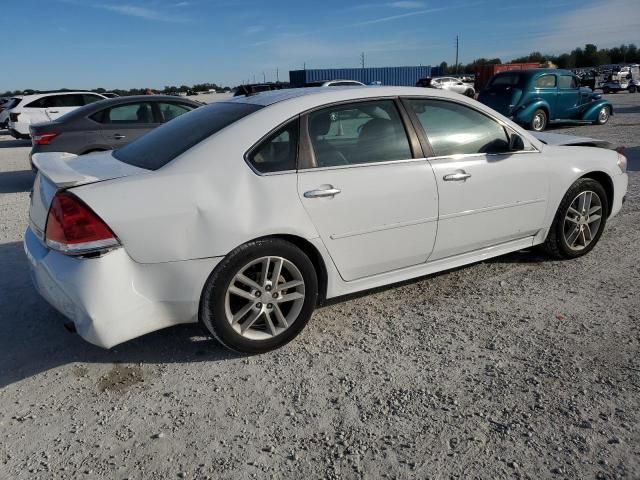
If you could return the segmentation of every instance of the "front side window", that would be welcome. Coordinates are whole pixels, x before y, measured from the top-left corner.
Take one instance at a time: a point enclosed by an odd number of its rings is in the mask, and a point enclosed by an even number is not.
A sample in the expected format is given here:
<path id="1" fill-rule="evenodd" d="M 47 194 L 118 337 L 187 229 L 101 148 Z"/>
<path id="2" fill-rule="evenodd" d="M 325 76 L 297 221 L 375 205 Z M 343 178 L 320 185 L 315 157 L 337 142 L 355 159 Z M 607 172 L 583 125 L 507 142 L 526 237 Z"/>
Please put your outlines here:
<path id="1" fill-rule="evenodd" d="M 535 83 L 535 88 L 555 88 L 557 84 L 556 77 L 555 75 L 545 75 L 543 76 L 538 78 Z"/>
<path id="2" fill-rule="evenodd" d="M 470 154 L 491 154 L 507 152 L 509 144 L 507 134 L 503 126 L 489 117 L 471 108 L 454 102 L 435 100 L 410 99 L 405 102 L 416 115 L 430 142 L 436 157 Z"/>
<path id="3" fill-rule="evenodd" d="M 249 154 L 248 159 L 249 163 L 260 173 L 269 173 L 295 170 L 297 161 L 299 122 L 297 119 L 279 129 L 262 142 Z"/>
<path id="4" fill-rule="evenodd" d="M 194 107 L 190 105 L 173 103 L 165 103 L 163 102 L 158 104 L 159 109 L 163 122 L 167 122 L 177 117 L 194 109 Z"/>
<path id="5" fill-rule="evenodd" d="M 578 88 L 578 84 L 575 77 L 568 75 L 561 75 L 559 81 L 559 88 L 564 89 L 574 89 Z"/>
<path id="6" fill-rule="evenodd" d="M 98 101 L 104 100 L 105 99 L 100 96 L 91 94 L 82 94 L 83 104 L 83 105 L 87 105 Z"/>
<path id="7" fill-rule="evenodd" d="M 309 115 L 309 133 L 315 156 L 316 167 L 327 167 L 409 159 L 412 157 L 408 139 L 403 123 L 394 102 L 390 99 L 339 105 L 314 112 Z"/>

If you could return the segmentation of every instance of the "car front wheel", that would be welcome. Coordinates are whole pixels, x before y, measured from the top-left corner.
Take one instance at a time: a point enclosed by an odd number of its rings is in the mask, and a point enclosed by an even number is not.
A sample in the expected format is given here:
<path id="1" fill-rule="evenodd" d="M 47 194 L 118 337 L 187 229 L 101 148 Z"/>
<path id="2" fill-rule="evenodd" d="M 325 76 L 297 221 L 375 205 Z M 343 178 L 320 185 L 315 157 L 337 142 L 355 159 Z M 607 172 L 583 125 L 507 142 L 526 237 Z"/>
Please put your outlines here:
<path id="1" fill-rule="evenodd" d="M 555 218 L 543 247 L 548 253 L 556 257 L 565 259 L 576 258 L 586 254 L 592 250 L 600 239 L 606 224 L 609 208 L 606 192 L 600 183 L 592 179 L 581 179 L 574 183 L 565 195 L 557 211 Z"/>
<path id="2" fill-rule="evenodd" d="M 608 106 L 604 106 L 599 110 L 597 118 L 595 122 L 594 123 L 598 125 L 603 125 L 607 123 L 610 117 L 610 110 Z"/>
<path id="3" fill-rule="evenodd" d="M 295 245 L 280 239 L 265 239 L 254 241 L 237 248 L 222 261 L 207 280 L 200 303 L 199 319 L 214 337 L 226 347 L 239 352 L 253 354 L 262 353 L 281 347 L 297 336 L 308 323 L 318 299 L 318 284 L 315 268 L 306 254 Z"/>
<path id="4" fill-rule="evenodd" d="M 636 91 L 637 90 L 635 85 L 631 85 L 630 87 L 629 85 L 629 92 L 631 93 L 635 93 Z"/>
<path id="5" fill-rule="evenodd" d="M 548 120 L 546 112 L 541 109 L 537 109 L 534 113 L 533 117 L 529 125 L 529 128 L 534 131 L 541 132 L 545 130 L 547 125 Z"/>

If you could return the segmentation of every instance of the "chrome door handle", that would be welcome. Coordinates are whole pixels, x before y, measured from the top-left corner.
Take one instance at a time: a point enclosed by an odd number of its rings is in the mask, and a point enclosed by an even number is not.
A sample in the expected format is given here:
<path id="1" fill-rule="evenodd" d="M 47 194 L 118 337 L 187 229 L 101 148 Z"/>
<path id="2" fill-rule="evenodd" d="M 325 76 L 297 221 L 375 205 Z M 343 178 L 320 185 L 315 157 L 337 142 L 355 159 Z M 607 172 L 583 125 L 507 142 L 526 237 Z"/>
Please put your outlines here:
<path id="1" fill-rule="evenodd" d="M 455 173 L 446 175 L 443 178 L 444 181 L 465 181 L 473 175 L 469 174 L 462 170 L 460 170 Z"/>
<path id="2" fill-rule="evenodd" d="M 48 113 L 59 113 L 59 111 L 55 110 L 49 110 Z"/>
<path id="3" fill-rule="evenodd" d="M 126 138 L 126 136 L 121 134 L 114 134 L 113 137 L 114 139 L 118 140 Z"/>
<path id="4" fill-rule="evenodd" d="M 304 195 L 305 198 L 313 198 L 332 197 L 342 192 L 340 189 L 329 186 L 330 188 L 313 190 L 305 192 Z"/>

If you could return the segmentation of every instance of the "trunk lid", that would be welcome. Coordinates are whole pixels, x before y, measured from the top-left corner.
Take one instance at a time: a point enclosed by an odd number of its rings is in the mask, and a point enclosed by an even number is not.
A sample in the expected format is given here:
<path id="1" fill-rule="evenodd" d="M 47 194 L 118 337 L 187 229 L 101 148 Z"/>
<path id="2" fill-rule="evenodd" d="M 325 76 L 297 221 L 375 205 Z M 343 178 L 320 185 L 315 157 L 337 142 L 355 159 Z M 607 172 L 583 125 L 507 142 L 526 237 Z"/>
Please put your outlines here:
<path id="1" fill-rule="evenodd" d="M 68 153 L 56 152 L 48 152 L 44 153 L 37 153 L 32 156 L 33 165 L 38 171 L 32 191 L 29 215 L 30 225 L 35 234 L 43 241 L 49 208 L 54 196 L 58 191 L 75 187 L 149 172 L 150 171 L 129 165 L 119 161 L 113 157 L 112 152 L 101 152 L 80 156 Z"/>

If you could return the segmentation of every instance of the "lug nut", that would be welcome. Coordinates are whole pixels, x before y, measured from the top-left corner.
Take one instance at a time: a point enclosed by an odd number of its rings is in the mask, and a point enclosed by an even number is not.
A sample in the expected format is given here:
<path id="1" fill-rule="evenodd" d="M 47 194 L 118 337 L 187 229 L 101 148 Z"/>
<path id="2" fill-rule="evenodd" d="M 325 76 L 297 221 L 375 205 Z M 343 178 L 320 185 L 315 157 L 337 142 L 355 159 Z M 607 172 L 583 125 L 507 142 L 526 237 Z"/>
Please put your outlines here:
<path id="1" fill-rule="evenodd" d="M 258 290 L 255 294 L 255 296 L 259 298 L 261 296 L 261 292 L 259 291 Z"/>
<path id="2" fill-rule="evenodd" d="M 273 293 L 272 296 L 274 298 L 278 298 L 278 293 Z"/>
<path id="3" fill-rule="evenodd" d="M 262 308 L 262 303 L 258 302 L 255 306 L 259 309 Z"/>
<path id="4" fill-rule="evenodd" d="M 268 304 L 267 307 L 268 309 L 272 309 L 273 308 L 273 304 Z"/>
<path id="5" fill-rule="evenodd" d="M 271 291 L 271 286 L 269 285 L 268 284 L 265 288 L 266 291 Z"/>

